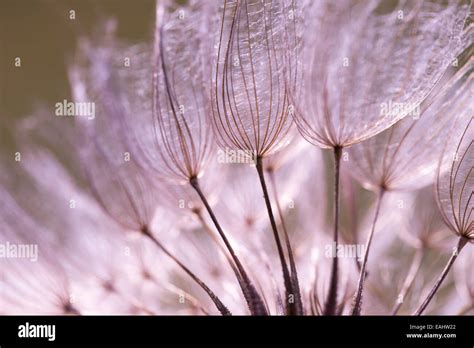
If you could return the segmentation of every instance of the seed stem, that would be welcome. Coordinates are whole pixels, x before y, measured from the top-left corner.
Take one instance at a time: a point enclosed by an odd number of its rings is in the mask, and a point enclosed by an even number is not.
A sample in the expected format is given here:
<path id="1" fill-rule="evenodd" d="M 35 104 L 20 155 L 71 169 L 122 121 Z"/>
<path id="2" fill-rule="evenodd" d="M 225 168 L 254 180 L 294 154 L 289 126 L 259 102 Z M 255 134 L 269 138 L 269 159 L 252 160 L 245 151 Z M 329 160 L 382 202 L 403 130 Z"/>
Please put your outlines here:
<path id="1" fill-rule="evenodd" d="M 381 188 L 378 194 L 377 199 L 376 208 L 371 228 L 365 247 L 365 251 L 363 261 L 360 272 L 359 277 L 356 296 L 354 296 L 352 312 L 351 315 L 355 316 L 360 315 L 361 311 L 362 299 L 363 292 L 366 275 L 366 270 L 370 249 L 376 225 L 380 211 L 382 200 L 386 189 Z"/>
<path id="2" fill-rule="evenodd" d="M 457 257 L 460 252 L 466 244 L 468 242 L 468 238 L 461 236 L 456 247 L 453 251 L 452 255 L 448 261 L 444 269 L 436 281 L 433 287 L 426 298 L 420 306 L 413 314 L 418 316 L 422 314 L 436 293 L 449 272 Z"/>
<path id="3" fill-rule="evenodd" d="M 302 302 L 300 289 L 295 260 L 290 241 L 288 232 L 284 218 L 284 216 L 279 197 L 276 183 L 275 174 L 273 170 L 267 170 L 270 180 L 271 185 L 279 216 L 284 234 L 290 265 L 292 286 L 295 293 L 295 308 L 297 315 L 303 315 L 304 311 Z"/>
<path id="4" fill-rule="evenodd" d="M 198 211 L 193 211 L 193 212 L 200 222 L 202 227 L 208 235 L 216 245 L 217 247 L 222 253 L 226 259 L 230 266 L 234 272 L 234 273 L 238 272 L 235 265 L 226 248 L 225 247 L 218 238 L 219 238 L 209 224 L 206 222 L 202 213 L 200 210 L 196 210 Z"/>
<path id="5" fill-rule="evenodd" d="M 205 291 L 214 303 L 222 315 L 231 315 L 231 312 L 227 308 L 214 293 L 206 284 L 202 281 L 189 269 L 178 259 L 157 239 L 156 239 L 148 228 L 149 227 L 144 227 L 141 232 L 145 236 L 149 239 L 160 249 L 171 259 L 186 273 Z"/>
<path id="6" fill-rule="evenodd" d="M 342 147 L 336 146 L 334 149 L 334 172 L 335 176 L 334 191 L 334 226 L 333 239 L 336 252 L 333 256 L 333 259 L 331 272 L 330 285 L 325 305 L 323 315 L 335 315 L 337 308 L 338 277 L 338 259 L 337 255 L 338 239 L 339 217 L 339 192 L 340 170 L 340 161 L 342 153 Z"/>
<path id="7" fill-rule="evenodd" d="M 408 272 L 401 290 L 398 296 L 397 301 L 392 311 L 392 315 L 396 315 L 403 304 L 404 299 L 411 288 L 413 284 L 417 274 L 421 266 L 424 254 L 424 247 L 419 247 L 421 248 L 416 249 L 415 255 L 412 261 Z"/>
<path id="8" fill-rule="evenodd" d="M 294 302 L 288 301 L 291 295 L 295 296 L 294 290 L 292 284 L 290 274 L 281 241 L 278 232 L 276 223 L 273 212 L 267 187 L 264 175 L 263 164 L 263 160 L 261 156 L 257 156 L 256 161 L 256 167 L 260 181 L 268 214 L 272 229 L 278 252 L 282 269 L 285 288 L 286 294 L 286 305 L 288 314 L 293 315 L 297 314 L 295 309 Z"/>
<path id="9" fill-rule="evenodd" d="M 192 177 L 190 180 L 190 184 L 196 191 L 207 210 L 221 238 L 237 268 L 236 272 L 235 272 L 245 298 L 248 304 L 250 310 L 253 315 L 268 315 L 268 312 L 264 303 L 261 297 L 250 279 L 241 262 L 237 256 L 232 246 L 219 223 L 200 186 L 197 177 Z"/>

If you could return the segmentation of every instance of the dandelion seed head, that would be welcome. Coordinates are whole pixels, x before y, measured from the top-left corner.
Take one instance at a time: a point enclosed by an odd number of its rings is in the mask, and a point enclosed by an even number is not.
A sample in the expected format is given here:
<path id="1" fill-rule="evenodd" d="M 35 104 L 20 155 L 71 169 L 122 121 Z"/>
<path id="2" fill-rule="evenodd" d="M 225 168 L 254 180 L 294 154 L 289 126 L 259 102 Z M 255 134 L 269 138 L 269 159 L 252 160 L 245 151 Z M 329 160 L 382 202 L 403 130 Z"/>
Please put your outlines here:
<path id="1" fill-rule="evenodd" d="M 388 12 L 379 12 L 378 1 L 360 3 L 344 2 L 318 2 L 312 8 L 311 30 L 307 30 L 308 57 L 303 59 L 305 75 L 303 85 L 306 93 L 300 98 L 295 98 L 295 122 L 304 138 L 315 145 L 325 148 L 351 146 L 379 133 L 406 116 L 410 109 L 393 114 L 381 113 L 381 105 L 391 102 L 408 104 L 415 106 L 423 101 L 452 62 L 472 41 L 469 35 L 464 36 L 463 27 L 469 13 L 469 5 L 454 1 L 447 4 L 440 4 L 432 2 L 398 2 L 397 6 Z M 401 19 L 399 15 L 400 11 L 404 14 Z"/>

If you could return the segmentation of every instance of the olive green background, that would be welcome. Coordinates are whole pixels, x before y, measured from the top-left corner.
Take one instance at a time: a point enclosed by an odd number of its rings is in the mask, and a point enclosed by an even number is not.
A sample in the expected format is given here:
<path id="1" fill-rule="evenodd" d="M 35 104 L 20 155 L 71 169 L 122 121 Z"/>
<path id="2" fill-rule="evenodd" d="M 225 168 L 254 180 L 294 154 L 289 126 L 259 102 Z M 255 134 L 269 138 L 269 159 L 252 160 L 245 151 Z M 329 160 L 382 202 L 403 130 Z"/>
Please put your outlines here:
<path id="1" fill-rule="evenodd" d="M 155 0 L 0 0 L 0 152 L 4 152 L 13 146 L 13 140 L 9 130 L 17 120 L 34 112 L 35 106 L 42 105 L 52 108 L 58 100 L 70 99 L 70 89 L 67 77 L 67 65 L 71 60 L 80 35 L 93 35 L 103 20 L 112 17 L 118 20 L 118 36 L 133 43 L 151 39 L 153 31 Z M 15 57 L 21 57 L 21 67 L 15 67 Z M 75 10 L 75 20 L 69 18 L 69 10 Z"/>

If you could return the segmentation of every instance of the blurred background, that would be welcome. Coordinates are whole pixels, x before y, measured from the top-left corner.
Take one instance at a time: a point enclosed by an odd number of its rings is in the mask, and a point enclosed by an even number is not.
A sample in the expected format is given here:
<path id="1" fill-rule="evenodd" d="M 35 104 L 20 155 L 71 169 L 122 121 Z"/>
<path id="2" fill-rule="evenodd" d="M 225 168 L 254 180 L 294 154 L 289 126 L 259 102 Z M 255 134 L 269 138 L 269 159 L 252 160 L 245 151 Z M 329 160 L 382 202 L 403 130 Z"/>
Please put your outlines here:
<path id="1" fill-rule="evenodd" d="M 38 104 L 53 108 L 55 103 L 64 99 L 70 99 L 70 91 L 67 75 L 67 64 L 72 58 L 78 37 L 83 34 L 92 35 L 104 18 L 116 17 L 118 24 L 117 36 L 131 43 L 152 39 L 155 0 L 103 0 L 99 1 L 87 0 L 0 0 L 0 152 L 12 150 L 13 140 L 8 131 L 15 121 L 32 113 Z M 16 58 L 20 58 L 21 66 L 15 66 Z"/>

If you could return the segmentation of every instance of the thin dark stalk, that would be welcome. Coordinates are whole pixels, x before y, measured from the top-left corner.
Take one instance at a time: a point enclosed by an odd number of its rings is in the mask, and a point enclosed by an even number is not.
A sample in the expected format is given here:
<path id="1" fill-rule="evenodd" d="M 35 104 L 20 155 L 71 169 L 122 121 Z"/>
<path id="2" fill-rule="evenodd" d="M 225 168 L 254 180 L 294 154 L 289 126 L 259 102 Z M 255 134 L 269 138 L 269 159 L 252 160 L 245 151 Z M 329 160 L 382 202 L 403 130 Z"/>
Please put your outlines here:
<path id="1" fill-rule="evenodd" d="M 291 276 L 292 286 L 295 292 L 295 304 L 296 310 L 298 315 L 303 315 L 304 311 L 302 302 L 300 289 L 295 260 L 290 241 L 288 232 L 279 198 L 274 171 L 270 170 L 271 171 L 267 171 L 269 175 L 272 188 L 274 195 L 274 199 L 276 203 L 280 221 L 281 221 L 281 225 L 284 232 L 285 242 L 287 248 L 287 252 L 289 257 Z"/>
<path id="2" fill-rule="evenodd" d="M 358 245 L 358 220 L 356 202 L 355 203 L 356 198 L 354 186 L 353 182 L 351 180 L 350 184 L 349 189 L 348 195 L 349 193 L 349 213 L 351 225 L 350 230 L 351 241 L 353 245 Z M 359 258 L 354 258 L 355 263 L 358 270 L 360 273 L 361 265 Z"/>
<path id="3" fill-rule="evenodd" d="M 396 315 L 403 304 L 404 299 L 411 288 L 417 275 L 422 263 L 424 252 L 424 248 L 422 247 L 417 249 L 406 277 L 396 303 L 392 311 L 392 315 Z"/>
<path id="4" fill-rule="evenodd" d="M 206 284 L 202 281 L 190 270 L 179 260 L 154 237 L 148 229 L 147 227 L 142 230 L 143 235 L 147 237 L 161 250 L 171 259 L 186 273 L 205 291 L 214 303 L 222 315 L 231 315 L 231 312 L 227 308 L 214 293 Z"/>
<path id="5" fill-rule="evenodd" d="M 378 194 L 376 208 L 370 232 L 365 246 L 365 250 L 363 262 L 361 266 L 356 295 L 354 297 L 353 306 L 351 316 L 360 315 L 361 309 L 364 284 L 366 276 L 366 270 L 370 249 L 376 225 L 380 211 L 382 201 L 385 190 L 381 188 Z"/>
<path id="6" fill-rule="evenodd" d="M 211 315 L 201 304 L 196 298 L 187 292 L 180 288 L 170 283 L 165 286 L 155 276 L 151 274 L 146 270 L 144 270 L 143 279 L 150 281 L 156 286 L 164 289 L 173 293 L 184 297 L 194 308 L 199 310 L 205 315 Z"/>
<path id="7" fill-rule="evenodd" d="M 217 219 L 204 194 L 201 189 L 197 178 L 194 177 L 190 179 L 191 186 L 195 189 L 209 214 L 221 238 L 237 268 L 236 276 L 242 289 L 243 294 L 248 304 L 251 313 L 255 315 L 268 315 L 268 312 L 262 299 L 246 272 L 243 266 L 226 236 Z"/>
<path id="8" fill-rule="evenodd" d="M 436 281 L 433 287 L 428 295 L 419 308 L 415 311 L 414 315 L 418 316 L 422 314 L 436 293 L 449 272 L 457 257 L 460 252 L 469 240 L 466 237 L 462 236 L 459 239 L 458 244 L 444 269 L 441 274 Z"/>
<path id="9" fill-rule="evenodd" d="M 262 157 L 257 157 L 256 163 L 256 167 L 260 181 L 268 214 L 270 221 L 279 256 L 282 269 L 284 282 L 286 293 L 286 305 L 288 314 L 293 315 L 298 314 L 294 305 L 294 301 L 289 301 L 291 295 L 295 296 L 294 295 L 294 291 L 291 280 L 290 274 L 284 253 L 282 245 L 278 232 L 276 223 L 272 209 L 267 187 L 264 175 Z"/>
<path id="10" fill-rule="evenodd" d="M 337 303 L 338 281 L 338 259 L 337 255 L 338 239 L 339 217 L 339 192 L 340 170 L 340 161 L 342 153 L 342 147 L 336 146 L 334 150 L 335 177 L 334 192 L 334 228 L 333 239 L 334 245 L 336 252 L 334 256 L 333 254 L 333 259 L 331 272 L 330 285 L 325 305 L 323 315 L 335 315 L 337 310 Z"/>
<path id="11" fill-rule="evenodd" d="M 233 261 L 225 248 L 221 243 L 209 224 L 206 222 L 201 211 L 197 210 L 198 211 L 193 211 L 193 212 L 197 217 L 205 231 L 209 235 L 212 240 L 223 254 L 234 272 L 238 271 Z"/>
<path id="12" fill-rule="evenodd" d="M 210 225 L 206 222 L 202 213 L 200 209 L 198 210 L 193 210 L 194 215 L 197 217 L 201 225 L 209 236 L 210 236 L 217 244 L 218 240 L 213 231 Z"/>

